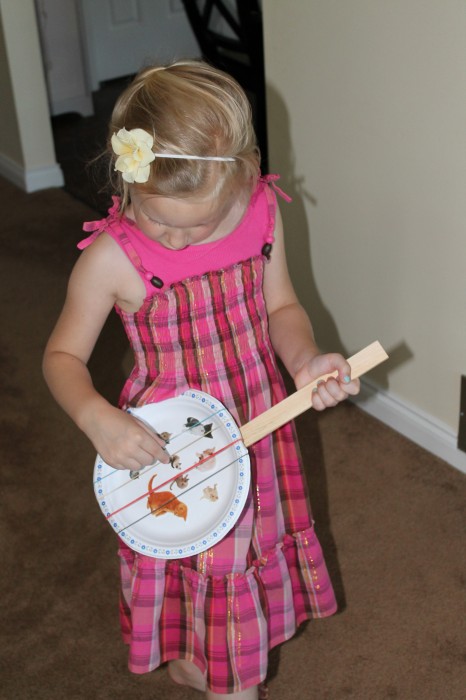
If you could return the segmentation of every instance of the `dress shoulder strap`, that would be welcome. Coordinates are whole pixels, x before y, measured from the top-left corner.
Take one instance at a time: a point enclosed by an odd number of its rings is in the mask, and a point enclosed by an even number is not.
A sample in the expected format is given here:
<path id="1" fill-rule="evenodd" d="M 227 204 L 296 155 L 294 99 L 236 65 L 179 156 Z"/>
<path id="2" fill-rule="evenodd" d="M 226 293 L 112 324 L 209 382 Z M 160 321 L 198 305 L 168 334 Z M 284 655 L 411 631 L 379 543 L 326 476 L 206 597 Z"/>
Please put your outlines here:
<path id="1" fill-rule="evenodd" d="M 283 191 L 275 182 L 281 178 L 278 174 L 269 174 L 262 177 L 261 179 L 265 184 L 264 189 L 268 205 L 268 222 L 266 230 L 265 242 L 261 252 L 269 260 L 275 238 L 274 237 L 276 213 L 277 203 L 276 194 L 280 195 L 288 204 L 293 199 Z"/>
<path id="2" fill-rule="evenodd" d="M 121 248 L 142 278 L 146 286 L 148 293 L 155 287 L 159 289 L 163 287 L 163 281 L 145 268 L 128 235 L 126 228 L 130 226 L 130 222 L 119 215 L 120 199 L 116 196 L 112 197 L 113 203 L 109 209 L 107 217 L 96 221 L 88 221 L 83 224 L 83 230 L 87 232 L 91 232 L 89 236 L 78 243 L 78 248 L 82 250 L 91 245 L 101 233 L 105 232 L 112 237 Z"/>

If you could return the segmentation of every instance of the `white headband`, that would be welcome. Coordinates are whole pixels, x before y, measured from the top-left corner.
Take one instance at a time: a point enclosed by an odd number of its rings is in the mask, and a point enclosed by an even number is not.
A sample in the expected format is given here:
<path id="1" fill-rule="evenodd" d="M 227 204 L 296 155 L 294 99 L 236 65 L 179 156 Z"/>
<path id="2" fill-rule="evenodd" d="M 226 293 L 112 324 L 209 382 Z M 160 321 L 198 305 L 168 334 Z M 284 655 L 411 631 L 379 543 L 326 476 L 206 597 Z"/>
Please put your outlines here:
<path id="1" fill-rule="evenodd" d="M 236 159 L 231 156 L 203 156 L 169 153 L 156 153 L 152 150 L 153 138 L 146 130 L 136 128 L 129 130 L 123 129 L 112 135 L 111 141 L 112 149 L 118 157 L 115 162 L 115 170 L 121 172 L 124 180 L 129 183 L 143 183 L 148 181 L 150 174 L 150 164 L 156 158 L 170 158 L 192 160 L 232 162 Z"/>
<path id="2" fill-rule="evenodd" d="M 202 156 L 181 154 L 165 153 L 154 153 L 154 157 L 165 158 L 171 158 L 193 160 L 218 161 L 231 162 L 235 160 L 235 157 L 227 156 Z"/>

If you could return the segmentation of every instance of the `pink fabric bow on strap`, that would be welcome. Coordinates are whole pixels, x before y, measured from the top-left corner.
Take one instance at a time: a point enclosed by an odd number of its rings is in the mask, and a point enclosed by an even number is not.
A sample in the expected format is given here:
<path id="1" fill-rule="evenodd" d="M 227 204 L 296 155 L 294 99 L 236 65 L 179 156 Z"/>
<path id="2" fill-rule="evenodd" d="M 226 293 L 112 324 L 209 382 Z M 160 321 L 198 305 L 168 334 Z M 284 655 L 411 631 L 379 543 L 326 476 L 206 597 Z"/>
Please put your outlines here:
<path id="1" fill-rule="evenodd" d="M 108 214 L 105 218 L 98 220 L 85 222 L 81 228 L 86 232 L 92 232 L 90 236 L 78 243 L 77 247 L 81 250 L 85 248 L 91 244 L 104 230 L 108 229 L 109 223 L 109 217 L 115 217 L 118 212 L 120 204 L 120 198 L 112 195 L 112 205 L 108 210 Z"/>
<path id="2" fill-rule="evenodd" d="M 263 177 L 263 179 L 266 183 L 270 184 L 275 191 L 279 195 L 288 203 L 292 202 L 292 198 L 283 191 L 275 182 L 281 178 L 278 174 L 268 174 Z"/>

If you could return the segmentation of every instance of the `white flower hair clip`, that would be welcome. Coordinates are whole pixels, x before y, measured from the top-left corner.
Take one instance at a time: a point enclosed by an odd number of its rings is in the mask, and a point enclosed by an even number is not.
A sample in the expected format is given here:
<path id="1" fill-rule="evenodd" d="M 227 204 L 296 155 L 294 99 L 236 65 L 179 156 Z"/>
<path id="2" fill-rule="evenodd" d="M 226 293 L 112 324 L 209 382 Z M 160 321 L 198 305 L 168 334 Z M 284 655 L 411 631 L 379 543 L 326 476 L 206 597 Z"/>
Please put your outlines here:
<path id="1" fill-rule="evenodd" d="M 115 170 L 121 172 L 124 180 L 129 183 L 143 183 L 148 181 L 150 173 L 150 164 L 156 158 L 172 158 L 179 159 L 232 162 L 236 158 L 229 156 L 203 156 L 168 153 L 157 153 L 152 150 L 153 138 L 149 133 L 142 129 L 137 128 L 129 130 L 123 128 L 111 136 L 111 144 L 114 152 L 118 157 L 115 163 Z"/>
<path id="2" fill-rule="evenodd" d="M 124 128 L 111 136 L 111 143 L 113 151 L 118 157 L 115 163 L 115 170 L 121 172 L 124 180 L 129 183 L 143 183 L 148 181 L 150 172 L 150 163 L 154 160 L 155 156 L 152 150 L 153 142 L 153 137 L 143 129 L 133 129 L 129 131 Z"/>

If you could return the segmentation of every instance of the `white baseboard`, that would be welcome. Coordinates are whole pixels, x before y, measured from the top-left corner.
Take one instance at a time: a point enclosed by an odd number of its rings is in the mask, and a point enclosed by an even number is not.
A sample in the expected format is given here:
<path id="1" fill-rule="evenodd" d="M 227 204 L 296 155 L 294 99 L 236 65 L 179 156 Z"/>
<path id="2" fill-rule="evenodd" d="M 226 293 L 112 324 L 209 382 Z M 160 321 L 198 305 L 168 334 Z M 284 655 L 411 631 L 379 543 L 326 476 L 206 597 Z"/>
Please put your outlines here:
<path id="1" fill-rule="evenodd" d="M 47 188 L 60 187 L 64 186 L 64 179 L 62 170 L 58 163 L 46 167 L 26 169 L 15 161 L 0 152 L 0 175 L 17 186 L 28 193 Z"/>
<path id="2" fill-rule="evenodd" d="M 361 379 L 361 394 L 352 401 L 360 408 L 433 454 L 445 461 L 462 472 L 466 474 L 466 453 L 457 448 L 457 437 L 451 429 L 417 408 L 375 386 L 366 379 Z"/>

